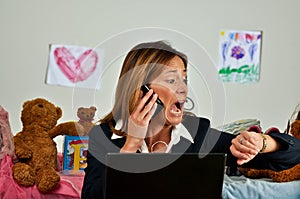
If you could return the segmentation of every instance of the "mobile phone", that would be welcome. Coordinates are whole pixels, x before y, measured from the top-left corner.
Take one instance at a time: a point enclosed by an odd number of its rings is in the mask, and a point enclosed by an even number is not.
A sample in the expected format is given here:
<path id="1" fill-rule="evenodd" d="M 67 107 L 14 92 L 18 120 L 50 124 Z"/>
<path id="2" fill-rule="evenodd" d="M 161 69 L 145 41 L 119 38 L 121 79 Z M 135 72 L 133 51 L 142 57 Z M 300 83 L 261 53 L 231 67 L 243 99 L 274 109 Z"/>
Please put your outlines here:
<path id="1" fill-rule="evenodd" d="M 157 105 L 157 107 L 155 111 L 155 112 L 152 117 L 156 116 L 164 107 L 164 105 L 161 100 L 157 97 L 156 101 Z M 145 96 L 148 91 L 149 93 L 150 88 L 149 85 L 146 84 L 142 86 L 141 89 L 143 92 L 143 97 Z M 150 98 L 149 98 L 145 104 L 145 106 L 149 103 L 152 98 L 154 94 L 154 91 L 153 93 Z"/>
<path id="2" fill-rule="evenodd" d="M 146 84 L 142 86 L 141 89 L 143 92 L 143 98 L 145 96 L 148 91 L 149 93 L 150 88 L 149 85 Z M 158 98 L 157 97 L 156 102 L 159 106 L 160 105 L 164 106 L 164 105 L 160 99 Z M 152 98 L 154 94 L 154 91 L 153 93 L 150 98 L 149 98 L 145 104 L 146 105 L 149 103 Z"/>

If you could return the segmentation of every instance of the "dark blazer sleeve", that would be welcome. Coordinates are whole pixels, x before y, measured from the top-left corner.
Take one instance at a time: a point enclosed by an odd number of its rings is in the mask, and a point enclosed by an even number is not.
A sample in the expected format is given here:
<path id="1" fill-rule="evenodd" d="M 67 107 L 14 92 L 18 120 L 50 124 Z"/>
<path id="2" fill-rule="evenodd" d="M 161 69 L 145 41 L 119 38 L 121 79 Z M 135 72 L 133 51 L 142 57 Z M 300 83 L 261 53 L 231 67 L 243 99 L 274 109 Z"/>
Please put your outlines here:
<path id="1" fill-rule="evenodd" d="M 89 136 L 89 145 L 87 157 L 87 166 L 85 169 L 85 175 L 82 189 L 81 196 L 82 199 L 97 198 L 104 198 L 104 183 L 105 167 L 103 163 L 105 159 L 104 147 L 102 147 L 102 139 L 107 139 L 103 136 L 104 134 L 100 126 L 96 126 L 90 131 Z"/>
<path id="2" fill-rule="evenodd" d="M 121 139 L 111 140 L 112 133 L 108 125 L 103 124 L 95 126 L 90 132 L 89 135 L 89 142 L 87 158 L 87 166 L 85 169 L 85 175 L 81 195 L 81 199 L 85 199 L 104 198 L 105 178 L 105 170 L 106 154 L 110 152 L 119 152 L 121 146 L 123 146 L 125 140 Z"/>
<path id="3" fill-rule="evenodd" d="M 279 143 L 281 147 L 278 151 L 269 153 L 258 154 L 253 160 L 248 163 L 244 165 L 244 167 L 259 168 L 264 167 L 277 171 L 288 169 L 294 166 L 300 162 L 300 142 L 298 139 L 287 134 L 281 133 L 270 133 L 269 135 L 273 138 Z"/>
<path id="4" fill-rule="evenodd" d="M 98 198 L 104 198 L 104 183 L 105 168 L 104 164 L 99 161 L 88 152 L 87 159 L 87 163 L 88 165 L 85 170 L 85 175 L 82 189 L 81 196 L 82 199 L 86 199 L 91 198 L 89 199 Z"/>
<path id="5" fill-rule="evenodd" d="M 281 146 L 280 150 L 275 152 L 259 154 L 252 160 L 242 166 L 244 167 L 248 167 L 262 169 L 271 169 L 277 171 L 284 170 L 290 168 L 294 166 L 300 162 L 300 141 L 296 138 L 286 134 L 280 133 L 272 133 L 268 134 L 277 141 Z M 236 136 L 229 133 L 219 131 L 213 128 L 209 128 L 207 135 L 205 139 L 204 145 L 210 146 L 212 148 L 211 152 L 219 152 L 227 154 L 227 166 L 235 167 L 237 166 L 236 159 L 232 154 L 230 150 L 231 140 Z"/>

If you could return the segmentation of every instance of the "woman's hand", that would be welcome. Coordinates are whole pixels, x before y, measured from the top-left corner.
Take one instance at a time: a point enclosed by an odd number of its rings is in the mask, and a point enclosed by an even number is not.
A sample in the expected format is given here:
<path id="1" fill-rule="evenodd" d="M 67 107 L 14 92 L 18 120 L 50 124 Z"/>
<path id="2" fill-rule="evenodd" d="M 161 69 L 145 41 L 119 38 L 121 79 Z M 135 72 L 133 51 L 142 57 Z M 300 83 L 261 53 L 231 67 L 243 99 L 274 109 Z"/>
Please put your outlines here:
<path id="1" fill-rule="evenodd" d="M 234 156 L 238 158 L 237 162 L 240 166 L 241 165 L 253 159 L 259 152 L 262 146 L 263 141 L 261 135 L 258 134 L 260 133 L 243 131 L 237 137 L 232 140 L 232 144 L 230 148 L 231 151 Z"/>
<path id="2" fill-rule="evenodd" d="M 128 128 L 126 141 L 120 152 L 131 152 L 136 153 L 137 149 L 141 147 L 143 141 L 146 136 L 147 133 L 150 120 L 154 113 L 157 107 L 156 100 L 158 96 L 155 93 L 147 105 L 146 103 L 153 93 L 153 92 L 152 88 L 146 94 L 143 98 L 142 95 L 142 91 L 141 91 L 137 105 L 133 111 L 128 119 Z"/>
<path id="3" fill-rule="evenodd" d="M 280 144 L 274 139 L 270 136 L 265 134 L 262 137 L 262 134 L 254 132 L 242 131 L 237 137 L 232 140 L 232 144 L 230 148 L 231 152 L 234 156 L 238 158 L 237 163 L 239 165 L 241 165 L 250 161 L 251 160 L 263 149 L 263 153 L 273 152 L 279 150 L 280 146 Z"/>
<path id="4" fill-rule="evenodd" d="M 230 148 L 231 151 L 234 156 L 238 158 L 237 162 L 240 166 L 241 165 L 248 162 L 254 158 L 261 150 L 263 148 L 264 142 L 265 142 L 266 147 L 265 145 L 264 153 L 271 152 L 278 150 L 280 146 L 279 145 L 273 138 L 268 135 L 266 135 L 262 136 L 260 133 L 243 131 L 237 137 L 232 140 L 232 144 Z M 266 140 L 264 141 L 264 136 Z"/>

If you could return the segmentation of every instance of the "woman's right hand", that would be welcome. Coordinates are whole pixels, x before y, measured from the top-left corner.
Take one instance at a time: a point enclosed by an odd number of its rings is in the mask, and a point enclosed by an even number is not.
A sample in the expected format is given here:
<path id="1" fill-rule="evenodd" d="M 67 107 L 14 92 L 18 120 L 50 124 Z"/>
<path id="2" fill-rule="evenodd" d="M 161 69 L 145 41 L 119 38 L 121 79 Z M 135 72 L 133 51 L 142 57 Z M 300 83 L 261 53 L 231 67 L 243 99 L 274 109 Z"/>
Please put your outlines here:
<path id="1" fill-rule="evenodd" d="M 137 103 L 137 105 L 131 114 L 128 119 L 128 128 L 126 141 L 124 145 L 121 149 L 120 152 L 130 152 L 135 153 L 141 146 L 143 141 L 146 136 L 148 129 L 149 122 L 153 115 L 157 107 L 156 100 L 158 96 L 155 93 L 152 98 L 146 106 L 146 103 L 153 93 L 153 89 L 150 89 L 143 98 L 143 96 L 142 90 L 140 93 L 139 99 Z"/>

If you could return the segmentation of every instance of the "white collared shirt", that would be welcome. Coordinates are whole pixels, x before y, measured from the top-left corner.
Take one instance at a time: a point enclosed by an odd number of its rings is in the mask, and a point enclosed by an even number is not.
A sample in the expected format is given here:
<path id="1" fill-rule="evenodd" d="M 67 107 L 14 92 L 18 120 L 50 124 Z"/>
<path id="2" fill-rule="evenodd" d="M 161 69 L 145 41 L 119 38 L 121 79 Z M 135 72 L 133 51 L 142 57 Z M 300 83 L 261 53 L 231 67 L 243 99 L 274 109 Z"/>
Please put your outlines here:
<path id="1" fill-rule="evenodd" d="M 188 140 L 192 143 L 194 143 L 193 139 L 191 135 L 182 123 L 179 124 L 173 127 L 171 135 L 171 139 L 167 147 L 166 153 L 172 152 L 171 151 L 172 146 L 178 143 L 182 137 Z M 138 150 L 142 153 L 149 153 L 149 151 L 146 143 L 145 140 L 144 140 L 140 149 Z M 111 139 L 116 139 L 121 138 L 124 136 L 119 136 L 113 133 Z M 119 120 L 116 125 L 116 129 L 121 126 L 122 122 L 122 121 Z"/>

